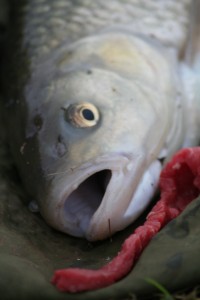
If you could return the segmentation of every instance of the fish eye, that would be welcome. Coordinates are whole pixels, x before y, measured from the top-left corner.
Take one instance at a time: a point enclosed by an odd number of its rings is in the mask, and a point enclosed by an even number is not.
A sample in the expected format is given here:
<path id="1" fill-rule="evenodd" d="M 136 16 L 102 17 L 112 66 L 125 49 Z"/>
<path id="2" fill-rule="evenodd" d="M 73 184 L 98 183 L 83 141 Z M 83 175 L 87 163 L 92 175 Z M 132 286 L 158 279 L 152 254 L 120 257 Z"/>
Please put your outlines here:
<path id="1" fill-rule="evenodd" d="M 91 121 L 95 120 L 95 116 L 92 110 L 87 108 L 83 108 L 81 112 L 83 117 L 84 119 L 85 117 L 85 120 Z"/>
<path id="2" fill-rule="evenodd" d="M 100 115 L 99 116 L 99 112 L 96 106 L 90 103 L 82 103 L 80 104 L 74 104 L 70 105 L 67 109 L 64 109 L 66 113 L 65 116 L 66 116 L 66 120 L 74 126 L 80 128 L 92 127 L 96 125 L 98 123 Z"/>

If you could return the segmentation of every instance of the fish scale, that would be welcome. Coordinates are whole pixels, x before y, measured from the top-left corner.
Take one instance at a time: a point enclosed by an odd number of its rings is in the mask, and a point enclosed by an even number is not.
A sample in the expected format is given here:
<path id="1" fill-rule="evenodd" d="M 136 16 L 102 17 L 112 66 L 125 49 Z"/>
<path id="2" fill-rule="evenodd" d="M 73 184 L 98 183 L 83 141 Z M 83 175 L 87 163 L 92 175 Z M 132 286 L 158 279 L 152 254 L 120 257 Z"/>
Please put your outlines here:
<path id="1" fill-rule="evenodd" d="M 25 1 L 25 6 L 23 10 L 23 14 L 25 18 L 24 33 L 24 42 L 29 49 L 31 56 L 40 56 L 50 52 L 64 42 L 68 41 L 69 43 L 85 36 L 93 34 L 100 30 L 106 29 L 114 25 L 126 26 L 130 31 L 142 33 L 148 36 L 152 36 L 159 40 L 164 44 L 179 50 L 183 47 L 187 34 L 189 5 L 191 1 L 187 0 L 176 2 L 172 0 L 163 1 L 161 4 L 157 5 L 157 1 L 152 0 L 150 1 L 127 0 L 122 2 L 113 0 L 107 2 L 82 0 L 80 1 L 58 1 L 54 0 L 48 1 L 46 0 L 42 1 L 38 0 L 34 1 Z"/>

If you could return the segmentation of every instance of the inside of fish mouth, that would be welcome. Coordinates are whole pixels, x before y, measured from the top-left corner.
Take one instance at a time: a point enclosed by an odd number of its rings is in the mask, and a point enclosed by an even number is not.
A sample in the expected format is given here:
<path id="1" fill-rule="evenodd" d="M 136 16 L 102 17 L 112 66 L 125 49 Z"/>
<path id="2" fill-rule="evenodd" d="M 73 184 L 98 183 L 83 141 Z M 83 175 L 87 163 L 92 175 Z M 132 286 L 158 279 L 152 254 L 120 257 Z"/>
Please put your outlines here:
<path id="1" fill-rule="evenodd" d="M 91 219 L 93 215 L 101 204 L 103 198 L 112 175 L 112 170 L 106 169 L 97 172 L 87 178 L 67 197 L 65 201 L 64 210 L 64 215 L 68 223 L 76 224 L 76 228 L 72 228 L 74 232 L 69 232 L 69 233 L 79 237 L 84 236 L 85 232 L 86 232 L 89 225 Z"/>

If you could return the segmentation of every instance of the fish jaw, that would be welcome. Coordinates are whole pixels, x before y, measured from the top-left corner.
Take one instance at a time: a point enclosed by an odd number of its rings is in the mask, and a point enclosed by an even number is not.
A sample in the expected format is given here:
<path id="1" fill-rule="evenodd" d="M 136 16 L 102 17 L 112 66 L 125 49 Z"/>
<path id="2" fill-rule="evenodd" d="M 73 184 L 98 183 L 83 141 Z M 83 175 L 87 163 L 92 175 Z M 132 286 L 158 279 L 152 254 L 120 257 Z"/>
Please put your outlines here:
<path id="1" fill-rule="evenodd" d="M 86 236 L 88 240 L 101 240 L 108 237 L 114 233 L 123 229 L 132 223 L 144 210 L 150 202 L 157 188 L 158 184 L 159 175 L 161 171 L 161 164 L 159 160 L 155 160 L 142 174 L 139 171 L 139 166 L 135 165 L 134 161 L 130 161 L 125 168 L 125 172 L 115 171 L 112 174 L 112 179 L 107 189 L 107 192 L 104 197 L 99 208 L 94 214 L 91 220 Z"/>
<path id="2" fill-rule="evenodd" d="M 144 159 L 144 155 L 141 155 L 136 158 L 125 154 L 112 154 L 114 155 L 98 157 L 94 160 L 87 163 L 80 167 L 70 171 L 66 176 L 67 180 L 61 179 L 62 182 L 52 195 L 48 197 L 48 203 L 45 208 L 41 208 L 41 212 L 46 221 L 55 228 L 59 230 L 74 236 L 87 238 L 89 241 L 101 240 L 106 238 L 118 231 L 123 229 L 137 218 L 149 203 L 156 189 L 161 167 L 160 161 L 156 160 L 148 168 Z"/>

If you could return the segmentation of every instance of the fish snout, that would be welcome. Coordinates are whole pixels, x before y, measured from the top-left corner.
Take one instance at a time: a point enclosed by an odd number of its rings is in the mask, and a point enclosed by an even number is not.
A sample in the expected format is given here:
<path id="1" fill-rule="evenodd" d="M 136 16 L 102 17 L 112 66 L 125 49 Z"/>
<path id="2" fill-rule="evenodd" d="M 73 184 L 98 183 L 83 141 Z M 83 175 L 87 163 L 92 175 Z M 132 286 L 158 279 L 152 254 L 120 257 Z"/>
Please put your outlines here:
<path id="1" fill-rule="evenodd" d="M 137 218 L 146 207 L 150 201 L 157 187 L 159 175 L 161 170 L 161 163 L 157 160 L 152 163 L 147 169 L 142 158 L 133 159 L 127 155 L 112 154 L 110 155 L 99 157 L 92 161 L 88 162 L 81 166 L 68 172 L 66 179 L 62 178 L 60 185 L 49 198 L 50 200 L 42 210 L 45 213 L 42 213 L 47 222 L 54 227 L 59 230 L 74 236 L 80 237 L 84 237 L 92 241 L 104 239 L 123 229 Z"/>

